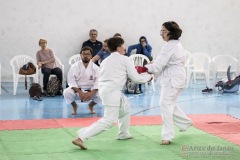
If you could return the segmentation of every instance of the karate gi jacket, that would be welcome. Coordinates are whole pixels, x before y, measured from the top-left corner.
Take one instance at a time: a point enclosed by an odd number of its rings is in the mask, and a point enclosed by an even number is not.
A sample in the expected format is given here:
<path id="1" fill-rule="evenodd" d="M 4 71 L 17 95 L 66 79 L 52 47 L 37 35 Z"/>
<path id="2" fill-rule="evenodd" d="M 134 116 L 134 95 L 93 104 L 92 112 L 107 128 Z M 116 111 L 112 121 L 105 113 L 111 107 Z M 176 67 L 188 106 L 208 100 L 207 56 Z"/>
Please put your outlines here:
<path id="1" fill-rule="evenodd" d="M 91 61 L 89 63 L 86 69 L 82 62 L 83 61 L 79 61 L 75 63 L 71 66 L 71 67 L 68 73 L 68 83 L 69 87 L 73 87 L 80 88 L 84 90 L 88 90 L 88 89 L 92 90 L 94 89 L 98 89 L 99 68 L 99 67 Z"/>
<path id="2" fill-rule="evenodd" d="M 186 72 L 184 66 L 186 62 L 187 56 L 184 49 L 181 44 L 178 40 L 169 40 L 163 47 L 160 53 L 156 59 L 157 60 L 154 60 L 152 64 L 145 65 L 146 68 L 148 68 L 148 72 L 153 73 L 160 73 L 160 82 L 161 86 L 166 86 L 169 82 L 170 80 L 172 87 L 177 88 L 184 88 L 184 87 L 186 83 Z"/>
<path id="3" fill-rule="evenodd" d="M 98 83 L 100 98 L 102 99 L 102 103 L 105 105 L 115 106 L 119 106 L 122 92 L 122 90 L 126 84 L 127 78 L 130 78 L 133 82 L 140 83 L 144 83 L 150 80 L 152 77 L 151 75 L 146 73 L 144 74 L 138 74 L 137 70 L 136 70 L 133 62 L 129 57 L 122 55 L 121 54 L 117 52 L 113 52 L 110 56 L 103 61 L 100 66 L 100 72 L 99 83 Z"/>

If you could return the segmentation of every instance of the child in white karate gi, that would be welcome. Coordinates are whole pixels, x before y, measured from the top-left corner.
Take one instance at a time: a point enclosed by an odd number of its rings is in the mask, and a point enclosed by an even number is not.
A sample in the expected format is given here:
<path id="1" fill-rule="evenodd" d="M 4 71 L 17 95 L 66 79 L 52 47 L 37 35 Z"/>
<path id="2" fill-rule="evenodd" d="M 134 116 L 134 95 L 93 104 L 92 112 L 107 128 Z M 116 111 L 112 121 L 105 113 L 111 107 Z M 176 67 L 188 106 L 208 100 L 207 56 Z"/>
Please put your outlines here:
<path id="1" fill-rule="evenodd" d="M 73 140 L 72 143 L 78 146 L 82 149 L 87 149 L 83 143 L 88 139 L 99 134 L 104 131 L 110 128 L 118 121 L 119 127 L 119 131 L 117 137 L 117 139 L 121 140 L 126 139 L 133 139 L 129 132 L 130 116 L 130 112 L 131 106 L 128 98 L 121 92 L 128 78 L 132 79 L 133 82 L 140 83 L 145 83 L 151 80 L 152 76 L 146 73 L 144 74 L 139 74 L 136 70 L 133 62 L 126 56 L 124 56 L 125 50 L 124 42 L 122 38 L 110 38 L 108 42 L 108 47 L 111 51 L 111 55 L 102 62 L 100 66 L 100 75 L 98 84 L 99 92 L 100 97 L 104 106 L 104 116 L 99 120 L 88 127 L 81 129 L 77 131 L 78 138 Z"/>

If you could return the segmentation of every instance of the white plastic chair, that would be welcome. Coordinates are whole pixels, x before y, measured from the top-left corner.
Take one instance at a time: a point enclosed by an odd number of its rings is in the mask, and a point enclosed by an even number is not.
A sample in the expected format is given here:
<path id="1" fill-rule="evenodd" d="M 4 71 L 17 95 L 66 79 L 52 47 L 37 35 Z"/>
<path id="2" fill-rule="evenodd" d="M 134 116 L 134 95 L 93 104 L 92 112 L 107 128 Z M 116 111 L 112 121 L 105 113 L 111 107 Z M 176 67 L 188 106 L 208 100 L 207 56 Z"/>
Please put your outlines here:
<path id="1" fill-rule="evenodd" d="M 1 86 L 2 88 L 1 83 L 1 63 L 0 66 L 0 96 L 1 94 Z"/>
<path id="2" fill-rule="evenodd" d="M 24 75 L 20 75 L 19 72 L 19 70 L 21 67 L 29 62 L 32 62 L 36 68 L 36 73 L 31 75 L 26 75 L 28 77 L 32 77 L 33 78 L 35 83 L 38 83 L 38 69 L 37 69 L 38 67 L 35 60 L 31 56 L 25 55 L 16 55 L 18 56 L 14 56 L 10 61 L 10 65 L 12 66 L 13 76 L 13 95 L 17 95 L 16 94 L 18 83 L 19 78 L 23 78 L 26 76 Z"/>
<path id="3" fill-rule="evenodd" d="M 185 49 L 186 57 L 187 62 L 188 60 L 192 54 L 190 51 L 186 50 Z M 186 62 L 185 67 L 187 67 L 187 63 Z"/>
<path id="4" fill-rule="evenodd" d="M 139 54 L 134 54 L 128 57 L 133 61 L 133 62 L 135 66 L 143 66 L 144 62 L 144 60 L 146 60 L 148 64 L 149 62 L 150 64 L 150 60 L 145 55 Z M 152 82 L 151 80 L 152 86 L 153 91 L 155 91 L 154 76 Z M 148 83 L 149 82 L 145 83 L 145 87 L 148 88 Z"/>
<path id="5" fill-rule="evenodd" d="M 209 77 L 210 75 L 210 68 L 211 58 L 208 54 L 199 52 L 200 53 L 193 53 L 189 58 L 187 62 L 186 69 L 187 67 L 187 87 L 190 87 L 191 82 L 192 78 L 193 75 L 194 79 L 195 84 L 196 82 L 196 74 L 199 73 L 203 73 L 205 77 L 206 82 L 206 86 L 209 87 L 210 87 Z"/>
<path id="6" fill-rule="evenodd" d="M 225 73 L 225 76 L 223 77 L 226 77 L 227 69 L 230 64 L 231 66 L 231 73 L 235 73 L 236 76 L 237 74 L 237 69 L 238 63 L 239 61 L 234 57 L 230 55 L 217 55 L 212 58 L 213 68 L 213 84 L 214 86 L 217 80 L 217 77 L 219 73 Z"/>
<path id="7" fill-rule="evenodd" d="M 80 61 L 81 59 L 81 58 L 80 54 L 76 54 L 72 56 L 69 58 L 69 64 L 72 65 L 76 62 Z"/>
<path id="8" fill-rule="evenodd" d="M 64 81 L 64 66 L 61 62 L 59 58 L 55 56 L 55 62 L 57 66 L 58 67 L 62 70 L 62 74 L 63 80 L 62 84 L 65 84 L 63 83 Z M 42 87 L 43 85 L 43 75 L 41 71 L 41 68 L 39 72 L 40 72 L 40 83 Z M 57 76 L 52 74 L 51 74 L 49 78 L 50 79 L 52 77 Z"/>

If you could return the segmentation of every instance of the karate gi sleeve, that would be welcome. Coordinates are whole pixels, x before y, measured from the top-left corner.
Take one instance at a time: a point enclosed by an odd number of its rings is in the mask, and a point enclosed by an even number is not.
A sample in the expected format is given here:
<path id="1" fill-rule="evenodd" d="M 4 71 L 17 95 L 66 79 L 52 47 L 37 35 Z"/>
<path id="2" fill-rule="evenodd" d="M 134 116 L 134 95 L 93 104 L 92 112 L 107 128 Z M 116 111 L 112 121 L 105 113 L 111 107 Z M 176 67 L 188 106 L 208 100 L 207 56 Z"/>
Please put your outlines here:
<path id="1" fill-rule="evenodd" d="M 92 88 L 91 89 L 91 90 L 98 89 L 98 85 L 99 73 L 99 67 L 94 67 L 95 73 L 94 83 Z"/>
<path id="2" fill-rule="evenodd" d="M 71 66 L 71 68 L 69 69 L 68 76 L 68 84 L 70 88 L 74 87 L 78 88 L 78 86 L 76 80 L 77 77 L 76 74 L 78 71 L 78 70 L 76 66 L 77 65 L 75 65 Z"/>
<path id="3" fill-rule="evenodd" d="M 130 78 L 133 82 L 138 83 L 145 83 L 151 80 L 152 76 L 149 74 L 144 73 L 140 74 L 137 71 L 135 67 L 133 62 L 127 57 L 125 58 L 127 58 L 126 61 L 127 74 L 128 78 Z"/>
<path id="4" fill-rule="evenodd" d="M 144 66 L 147 68 L 148 68 L 148 72 L 151 73 L 155 73 L 153 74 L 160 73 L 161 73 L 164 68 L 168 63 L 171 58 L 171 57 L 173 53 L 173 47 L 169 45 L 165 45 L 167 46 L 164 46 L 160 53 L 156 59 L 157 60 L 154 60 L 152 64 L 148 64 Z"/>

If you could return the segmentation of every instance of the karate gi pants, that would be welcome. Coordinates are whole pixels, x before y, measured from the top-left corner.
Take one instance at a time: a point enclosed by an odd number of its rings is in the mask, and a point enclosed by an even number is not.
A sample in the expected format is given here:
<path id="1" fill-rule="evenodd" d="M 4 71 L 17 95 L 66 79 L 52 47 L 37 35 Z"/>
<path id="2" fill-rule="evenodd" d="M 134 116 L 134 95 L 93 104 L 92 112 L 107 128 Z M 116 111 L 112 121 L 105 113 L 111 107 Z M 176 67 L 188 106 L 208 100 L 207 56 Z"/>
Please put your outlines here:
<path id="1" fill-rule="evenodd" d="M 126 139 L 130 137 L 131 136 L 129 132 L 130 118 L 130 113 L 131 105 L 127 97 L 123 94 L 122 93 L 120 106 L 108 106 L 106 105 L 104 109 L 104 116 L 96 122 L 91 125 L 88 127 L 83 128 L 77 131 L 77 134 L 78 136 L 83 142 L 90 138 L 95 136 L 109 129 L 118 121 L 118 126 L 119 130 L 118 132 L 117 139 Z"/>
<path id="2" fill-rule="evenodd" d="M 79 94 L 74 92 L 74 90 L 69 87 L 64 90 L 63 95 L 65 99 L 67 104 L 70 104 L 76 100 L 77 100 L 81 101 L 80 100 Z M 100 96 L 99 98 L 98 91 L 92 98 L 91 100 L 96 103 L 100 103 L 101 101 Z M 87 92 L 85 91 L 83 90 L 83 92 Z M 87 101 L 83 102 L 86 103 L 86 102 Z"/>
<path id="3" fill-rule="evenodd" d="M 163 121 L 162 131 L 161 136 L 162 136 L 162 140 L 166 140 L 171 141 L 173 140 L 175 134 L 174 131 L 174 124 L 181 130 L 185 130 L 190 126 L 192 125 L 192 121 L 186 115 L 178 106 L 176 103 L 177 98 L 179 94 L 182 89 L 178 88 L 174 88 L 171 86 L 171 82 L 169 82 L 167 86 L 163 86 L 161 87 L 160 106 L 161 113 Z"/>

